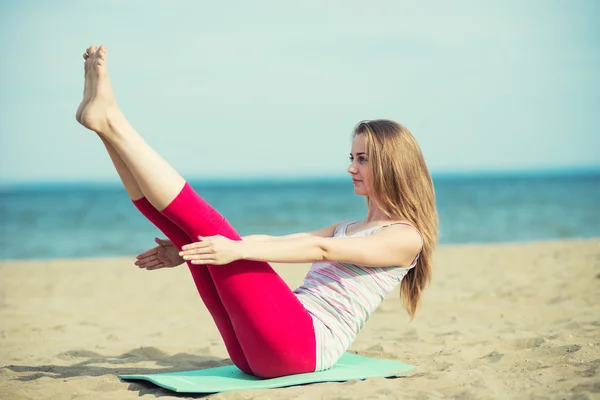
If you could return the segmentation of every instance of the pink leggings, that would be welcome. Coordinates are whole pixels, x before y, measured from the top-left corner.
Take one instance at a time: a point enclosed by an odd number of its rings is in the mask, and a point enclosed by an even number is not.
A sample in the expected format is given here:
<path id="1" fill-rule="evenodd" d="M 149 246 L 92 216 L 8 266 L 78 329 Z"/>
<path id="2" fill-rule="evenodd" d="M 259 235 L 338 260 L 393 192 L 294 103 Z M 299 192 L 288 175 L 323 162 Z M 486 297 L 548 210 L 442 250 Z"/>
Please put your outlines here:
<path id="1" fill-rule="evenodd" d="M 227 350 L 234 364 L 242 371 L 264 378 L 268 378 L 315 371 L 316 363 L 316 345 L 312 320 L 310 315 L 281 277 L 265 262 L 239 260 L 227 265 L 219 266 L 188 265 L 197 288 L 202 299 L 213 318 L 224 341 Z M 233 240 L 242 240 L 228 222 L 186 183 L 176 198 L 160 213 L 144 198 L 133 201 L 135 206 L 180 249 L 185 245 L 197 241 L 198 236 L 221 235 Z"/>

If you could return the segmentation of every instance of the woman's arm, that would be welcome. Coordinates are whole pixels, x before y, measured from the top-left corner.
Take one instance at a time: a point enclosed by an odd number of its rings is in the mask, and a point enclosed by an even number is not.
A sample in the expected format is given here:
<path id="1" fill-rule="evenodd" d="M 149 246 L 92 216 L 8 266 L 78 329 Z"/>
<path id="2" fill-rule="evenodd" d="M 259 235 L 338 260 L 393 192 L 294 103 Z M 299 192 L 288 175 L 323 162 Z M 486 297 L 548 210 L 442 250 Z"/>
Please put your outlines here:
<path id="1" fill-rule="evenodd" d="M 341 223 L 337 223 L 318 230 L 281 236 L 261 235 L 250 235 L 242 237 L 242 240 L 248 242 L 270 241 L 275 240 L 283 240 L 296 239 L 306 237 L 332 237 L 335 230 Z"/>
<path id="2" fill-rule="evenodd" d="M 323 261 L 345 262 L 368 267 L 383 267 L 390 266 L 409 267 L 423 245 L 421 237 L 414 228 L 404 225 L 392 225 L 374 234 L 361 237 L 327 238 L 315 236 L 298 238 L 274 242 L 244 243 L 239 243 L 237 250 L 239 259 L 285 263 L 299 263 Z"/>
<path id="3" fill-rule="evenodd" d="M 274 236 L 261 234 L 244 236 L 242 238 L 243 241 L 250 242 L 257 242 L 277 240 L 293 239 L 295 238 L 311 236 L 310 233 L 298 233 L 294 234 L 280 236 Z"/>
<path id="4" fill-rule="evenodd" d="M 381 267 L 392 266 L 407 267 L 411 264 L 423 245 L 421 237 L 416 230 L 409 226 L 403 225 L 392 225 L 374 234 L 362 237 L 345 237 L 341 238 L 314 236 L 308 236 L 289 239 L 260 241 L 256 242 L 234 241 L 221 236 L 199 237 L 200 241 L 184 246 L 180 255 L 196 264 L 202 264 L 223 265 L 239 259 L 284 263 L 301 263 L 323 261 L 347 262 L 367 267 Z"/>

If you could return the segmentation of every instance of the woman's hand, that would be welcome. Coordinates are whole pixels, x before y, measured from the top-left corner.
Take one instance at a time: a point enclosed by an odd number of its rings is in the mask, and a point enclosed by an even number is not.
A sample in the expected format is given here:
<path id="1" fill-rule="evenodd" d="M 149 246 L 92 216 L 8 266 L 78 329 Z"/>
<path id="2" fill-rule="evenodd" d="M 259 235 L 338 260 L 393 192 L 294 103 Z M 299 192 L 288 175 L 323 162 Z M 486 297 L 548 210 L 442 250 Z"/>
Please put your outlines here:
<path id="1" fill-rule="evenodd" d="M 221 265 L 228 264 L 241 258 L 239 251 L 239 241 L 234 241 L 220 235 L 206 237 L 198 236 L 199 241 L 183 246 L 182 250 L 179 254 L 185 260 L 191 260 L 191 264 L 200 264 Z"/>
<path id="2" fill-rule="evenodd" d="M 164 268 L 171 268 L 182 264 L 185 262 L 183 258 L 179 256 L 179 251 L 170 240 L 155 238 L 155 241 L 159 246 L 153 248 L 137 256 L 137 259 L 135 263 L 139 268 L 150 270 L 154 270 Z"/>

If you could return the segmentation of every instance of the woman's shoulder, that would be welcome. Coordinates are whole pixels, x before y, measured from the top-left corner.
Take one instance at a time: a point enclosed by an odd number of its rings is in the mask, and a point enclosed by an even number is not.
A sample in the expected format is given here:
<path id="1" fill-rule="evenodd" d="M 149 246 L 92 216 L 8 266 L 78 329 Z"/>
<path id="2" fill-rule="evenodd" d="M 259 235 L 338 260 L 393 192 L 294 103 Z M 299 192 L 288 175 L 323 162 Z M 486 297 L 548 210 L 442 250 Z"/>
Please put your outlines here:
<path id="1" fill-rule="evenodd" d="M 399 235 L 402 235 L 406 237 L 406 235 L 412 236 L 415 239 L 423 243 L 424 239 L 422 234 L 415 224 L 405 220 L 403 221 L 391 221 L 383 225 L 376 229 L 374 233 L 381 231 L 392 231 Z"/>
<path id="2" fill-rule="evenodd" d="M 309 233 L 314 236 L 325 237 L 324 238 L 337 236 L 345 230 L 347 225 L 353 221 L 341 221 L 343 222 L 338 222 L 330 225 L 321 229 Z"/>
<path id="3" fill-rule="evenodd" d="M 408 221 L 404 220 L 381 220 L 367 223 L 364 221 L 348 221 L 345 223 L 343 223 L 345 232 L 349 236 L 362 232 L 370 234 L 375 233 L 389 227 L 394 226 L 407 227 L 411 227 L 415 230 L 418 231 L 414 224 Z"/>
<path id="4" fill-rule="evenodd" d="M 399 239 L 406 245 L 410 245 L 410 247 L 418 247 L 420 252 L 424 244 L 424 237 L 417 227 L 409 221 L 403 220 L 388 220 L 386 221 L 378 221 L 377 223 L 365 224 L 364 222 L 360 223 L 346 225 L 344 229 L 344 236 L 371 236 L 380 237 L 383 239 L 387 237 L 394 240 Z"/>

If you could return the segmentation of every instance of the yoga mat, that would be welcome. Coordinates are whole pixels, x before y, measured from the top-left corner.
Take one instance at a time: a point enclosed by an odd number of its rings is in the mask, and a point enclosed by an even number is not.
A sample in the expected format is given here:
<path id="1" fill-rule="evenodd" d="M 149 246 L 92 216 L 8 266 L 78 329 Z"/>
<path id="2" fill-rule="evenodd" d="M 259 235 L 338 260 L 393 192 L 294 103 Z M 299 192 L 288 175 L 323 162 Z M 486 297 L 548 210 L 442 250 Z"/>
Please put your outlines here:
<path id="1" fill-rule="evenodd" d="M 199 370 L 156 374 L 118 375 L 122 380 L 145 380 L 167 389 L 177 392 L 192 393 L 213 393 L 240 390 L 253 390 L 274 388 L 321 382 L 338 382 L 352 380 L 363 380 L 369 378 L 379 378 L 395 376 L 405 373 L 415 368 L 414 366 L 393 360 L 369 358 L 349 353 L 345 353 L 334 367 L 326 371 L 293 375 L 269 379 L 263 379 L 244 373 L 234 366 L 224 366 Z"/>

